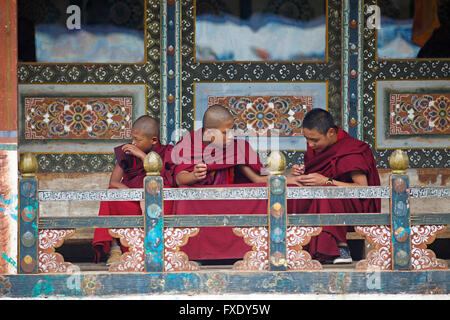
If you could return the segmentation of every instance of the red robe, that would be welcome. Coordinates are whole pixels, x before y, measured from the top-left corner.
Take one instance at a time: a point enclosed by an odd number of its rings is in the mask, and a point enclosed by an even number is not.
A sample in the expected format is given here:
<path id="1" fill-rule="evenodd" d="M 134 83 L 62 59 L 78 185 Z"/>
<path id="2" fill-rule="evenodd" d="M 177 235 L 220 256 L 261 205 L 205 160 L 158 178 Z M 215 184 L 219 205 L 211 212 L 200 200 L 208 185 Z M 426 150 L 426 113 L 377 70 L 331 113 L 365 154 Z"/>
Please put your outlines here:
<path id="1" fill-rule="evenodd" d="M 361 171 L 366 175 L 369 186 L 380 186 L 380 181 L 375 160 L 369 145 L 352 137 L 343 130 L 338 129 L 338 138 L 336 142 L 320 153 L 315 153 L 312 149 L 308 148 L 304 158 L 305 168 L 305 174 L 315 173 L 319 173 L 327 177 L 344 182 L 353 182 L 350 173 L 353 171 Z M 288 201 L 288 213 L 371 213 L 380 212 L 381 208 L 381 199 L 297 199 Z M 323 226 L 322 233 L 315 237 L 312 237 L 307 249 L 313 258 L 323 261 L 339 255 L 339 250 L 336 242 L 346 242 L 346 234 L 349 227 L 343 226 Z"/>
<path id="2" fill-rule="evenodd" d="M 173 161 L 178 162 L 174 170 L 174 177 L 181 171 L 193 172 L 196 163 L 207 163 L 207 177 L 191 187 L 237 187 L 236 183 L 244 184 L 238 186 L 255 186 L 253 185 L 244 185 L 250 181 L 238 172 L 234 170 L 237 165 L 243 164 L 252 168 L 255 172 L 260 173 L 263 167 L 257 154 L 245 140 L 234 140 L 232 149 L 224 150 L 216 150 L 202 142 L 202 128 L 184 137 L 175 147 Z M 218 259 L 241 259 L 247 251 L 251 251 L 251 247 L 244 243 L 243 239 L 234 234 L 231 227 L 203 227 L 195 237 L 190 238 L 187 244 L 179 249 L 186 253 L 191 260 Z M 173 214 L 177 215 L 192 214 L 263 214 L 267 212 L 267 204 L 257 200 L 228 200 L 224 201 L 218 200 L 180 200 L 173 203 Z"/>
<path id="3" fill-rule="evenodd" d="M 239 172 L 235 172 L 234 168 L 239 165 L 245 165 L 251 167 L 255 172 L 260 173 L 263 167 L 257 154 L 247 141 L 234 139 L 232 145 L 224 149 L 218 149 L 213 146 L 204 143 L 202 137 L 202 129 L 191 132 L 186 136 L 174 147 L 172 160 L 175 165 L 174 172 L 174 178 L 182 171 L 192 172 L 196 164 L 203 163 L 207 163 L 207 174 L 206 178 L 191 186 L 212 185 L 240 183 L 250 182 L 246 177 L 242 176 Z"/>
<path id="4" fill-rule="evenodd" d="M 143 180 L 146 175 L 146 172 L 143 166 L 142 160 L 132 155 L 128 155 L 123 152 L 122 145 L 114 148 L 117 164 L 122 168 L 123 172 L 122 183 L 131 188 L 143 188 Z M 139 201 L 101 201 L 99 211 L 99 216 L 126 215 L 142 215 Z M 160 173 L 163 179 L 164 186 L 174 186 L 173 173 L 173 166 L 171 166 L 169 161 L 173 145 L 162 145 L 158 142 L 153 151 L 158 153 L 163 161 L 164 165 Z M 95 261 L 98 262 L 101 255 L 101 249 L 106 255 L 110 250 L 110 243 L 113 239 L 109 233 L 107 228 L 97 228 L 94 233 L 94 236 L 92 244 L 95 251 Z M 122 251 L 127 251 L 127 247 L 122 247 Z M 115 189 L 111 187 L 110 189 Z"/>

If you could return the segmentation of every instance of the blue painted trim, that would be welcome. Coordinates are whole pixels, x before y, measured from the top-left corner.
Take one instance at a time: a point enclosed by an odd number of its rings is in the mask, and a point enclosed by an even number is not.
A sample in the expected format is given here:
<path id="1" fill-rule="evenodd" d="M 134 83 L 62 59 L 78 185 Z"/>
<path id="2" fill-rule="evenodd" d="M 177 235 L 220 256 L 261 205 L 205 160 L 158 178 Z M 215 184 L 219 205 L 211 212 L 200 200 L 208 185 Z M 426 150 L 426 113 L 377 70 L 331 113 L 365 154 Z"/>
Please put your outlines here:
<path id="1" fill-rule="evenodd" d="M 409 179 L 407 175 L 391 175 L 391 190 L 392 194 L 391 203 L 391 230 L 392 252 L 393 270 L 411 270 L 411 221 L 409 205 L 409 196 L 408 192 L 409 186 Z"/>
<path id="2" fill-rule="evenodd" d="M 269 183 L 269 201 L 268 205 L 269 227 L 269 253 L 270 271 L 283 271 L 287 270 L 287 242 L 286 238 L 287 234 L 287 216 L 286 187 L 286 177 L 281 175 L 277 175 L 273 176 L 270 176 Z M 279 210 L 275 210 L 276 207 Z"/>
<path id="3" fill-rule="evenodd" d="M 0 131 L 0 138 L 17 138 L 18 134 L 18 131 L 13 131 L 7 130 L 9 131 Z"/>
<path id="4" fill-rule="evenodd" d="M 145 265 L 145 270 L 148 272 L 160 272 L 164 271 L 164 217 L 163 194 L 162 190 L 163 186 L 163 179 L 159 176 L 148 176 L 144 178 L 145 200 L 144 229 L 144 243 Z"/>
<path id="5" fill-rule="evenodd" d="M 360 36 L 359 31 L 359 26 L 364 22 L 359 20 L 360 19 L 359 12 L 359 0 L 350 0 L 348 27 L 348 45 L 346 49 L 348 52 L 348 94 L 349 102 L 348 117 L 346 126 L 348 127 L 348 133 L 353 137 L 359 139 L 361 138 L 357 127 L 361 127 L 361 122 L 359 118 L 360 115 L 358 111 L 359 103 L 359 83 L 358 78 L 361 71 L 359 69 L 359 40 Z M 353 118 L 356 122 L 356 126 L 351 126 L 350 122 Z M 356 27 L 351 27 L 350 25 L 354 20 L 357 24 Z M 351 73 L 356 71 L 356 74 Z"/>
<path id="6" fill-rule="evenodd" d="M 19 226 L 19 237 L 18 241 L 19 245 L 18 270 L 19 273 L 27 274 L 38 273 L 38 228 L 39 204 L 37 195 L 38 193 L 38 186 L 36 178 L 22 178 L 19 182 L 19 192 L 20 192 L 18 216 Z"/>
<path id="7" fill-rule="evenodd" d="M 3 286 L 0 292 L 0 298 L 73 297 L 140 295 L 209 294 L 254 294 L 259 293 L 276 294 L 386 294 L 449 294 L 450 272 L 446 271 L 392 271 L 388 272 L 356 271 L 281 271 L 249 272 L 223 271 L 217 272 L 203 272 L 145 273 L 110 273 L 106 272 L 71 274 L 8 275 L 0 275 L 0 282 Z"/>
<path id="8" fill-rule="evenodd" d="M 18 149 L 18 145 L 16 144 L 0 144 L 0 150 L 3 151 L 17 151 Z"/>

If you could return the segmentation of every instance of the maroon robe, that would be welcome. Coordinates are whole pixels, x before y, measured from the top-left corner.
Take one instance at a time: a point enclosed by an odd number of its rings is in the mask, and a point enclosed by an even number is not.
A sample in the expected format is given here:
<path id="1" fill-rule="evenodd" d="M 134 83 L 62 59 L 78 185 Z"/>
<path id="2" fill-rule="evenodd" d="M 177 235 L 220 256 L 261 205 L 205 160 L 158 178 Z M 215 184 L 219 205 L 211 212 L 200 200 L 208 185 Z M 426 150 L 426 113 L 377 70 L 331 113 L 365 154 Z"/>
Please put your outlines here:
<path id="1" fill-rule="evenodd" d="M 338 129 L 338 137 L 336 142 L 320 153 L 317 153 L 308 147 L 307 152 L 304 157 L 305 169 L 305 174 L 318 173 L 341 182 L 353 182 L 350 173 L 353 171 L 359 171 L 366 175 L 369 186 L 380 186 L 380 181 L 375 160 L 369 145 L 352 137 L 343 130 Z M 381 199 L 297 199 L 288 201 L 288 213 L 371 213 L 380 212 L 381 208 Z M 339 251 L 337 241 L 346 243 L 347 226 L 323 226 L 321 234 L 311 238 L 310 244 L 304 248 L 309 251 L 313 258 L 323 261 L 331 259 L 339 255 Z"/>
<path id="2" fill-rule="evenodd" d="M 245 140 L 234 140 L 232 148 L 227 150 L 218 150 L 202 142 L 202 128 L 184 137 L 175 147 L 173 161 L 178 163 L 174 170 L 174 178 L 181 171 L 193 172 L 196 163 L 207 163 L 207 175 L 205 179 L 189 187 L 234 187 L 238 182 L 242 186 L 252 186 L 244 184 L 250 181 L 235 169 L 238 164 L 247 165 L 259 174 L 263 167 L 257 154 Z M 234 234 L 231 227 L 203 227 L 195 237 L 190 238 L 187 244 L 180 248 L 192 260 L 221 259 L 241 259 L 245 253 L 253 249 L 244 243 L 243 239 Z M 197 200 L 183 200 L 173 202 L 173 214 L 177 215 L 192 214 L 256 214 L 266 213 L 267 204 L 256 200 L 249 201 L 245 200 Z"/>
<path id="3" fill-rule="evenodd" d="M 128 155 L 123 152 L 122 145 L 114 148 L 117 164 L 122 168 L 123 172 L 122 183 L 131 188 L 143 188 L 143 180 L 146 175 L 142 160 L 132 155 Z M 139 201 L 101 201 L 99 211 L 99 216 L 126 215 L 142 215 Z M 160 173 L 163 179 L 164 187 L 170 187 L 174 185 L 173 174 L 173 166 L 170 165 L 169 161 L 173 145 L 162 145 L 158 143 L 151 152 L 157 152 L 162 159 L 164 165 Z M 95 261 L 99 262 L 102 250 L 106 255 L 110 250 L 110 243 L 113 239 L 109 233 L 107 228 L 97 228 L 94 233 L 92 244 L 95 251 Z M 129 250 L 125 247 L 121 247 L 123 252 Z M 109 189 L 116 189 L 111 187 Z"/>
<path id="4" fill-rule="evenodd" d="M 207 173 L 206 178 L 190 186 L 213 185 L 217 185 L 237 183 L 246 183 L 251 182 L 238 172 L 234 170 L 237 165 L 247 165 L 259 174 L 263 167 L 257 154 L 247 141 L 234 139 L 232 145 L 222 149 L 217 149 L 212 144 L 208 145 L 203 142 L 202 135 L 202 129 L 191 132 L 186 136 L 174 147 L 172 160 L 175 165 L 174 172 L 174 179 L 179 172 L 184 171 L 192 172 L 196 164 L 203 163 L 207 163 Z"/>

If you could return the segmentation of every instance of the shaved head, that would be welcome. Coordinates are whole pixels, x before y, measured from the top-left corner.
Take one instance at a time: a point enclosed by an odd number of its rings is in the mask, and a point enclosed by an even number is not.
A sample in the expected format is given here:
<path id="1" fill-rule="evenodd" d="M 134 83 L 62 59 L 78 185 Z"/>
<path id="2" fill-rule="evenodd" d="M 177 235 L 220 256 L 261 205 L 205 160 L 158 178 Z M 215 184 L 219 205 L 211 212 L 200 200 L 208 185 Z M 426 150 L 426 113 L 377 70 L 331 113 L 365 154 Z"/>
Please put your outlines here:
<path id="1" fill-rule="evenodd" d="M 215 104 L 215 105 L 210 106 L 205 113 L 203 119 L 203 128 L 210 129 L 217 129 L 222 124 L 226 121 L 233 120 L 233 117 L 229 110 L 224 106 L 219 104 Z"/>
<path id="2" fill-rule="evenodd" d="M 310 130 L 316 129 L 320 134 L 326 134 L 330 128 L 334 128 L 335 126 L 333 118 L 331 114 L 327 111 L 323 109 L 318 108 L 314 108 L 306 114 L 303 123 L 303 128 Z"/>
<path id="3" fill-rule="evenodd" d="M 152 117 L 147 115 L 143 115 L 136 120 L 133 125 L 133 129 L 140 132 L 140 133 L 148 138 L 158 137 L 159 138 L 160 133 L 159 122 L 155 119 Z"/>

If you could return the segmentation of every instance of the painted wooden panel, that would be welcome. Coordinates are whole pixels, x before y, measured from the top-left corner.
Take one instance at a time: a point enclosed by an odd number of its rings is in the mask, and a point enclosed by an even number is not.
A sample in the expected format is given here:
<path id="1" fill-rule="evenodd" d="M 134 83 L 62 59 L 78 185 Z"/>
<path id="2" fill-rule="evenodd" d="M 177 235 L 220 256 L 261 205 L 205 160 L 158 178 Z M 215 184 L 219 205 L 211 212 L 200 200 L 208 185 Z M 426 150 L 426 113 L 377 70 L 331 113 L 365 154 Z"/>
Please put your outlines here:
<path id="1" fill-rule="evenodd" d="M 428 94 L 394 93 L 389 95 L 390 107 L 390 135 L 403 135 L 416 134 L 425 135 L 450 134 L 450 94 Z"/>
<path id="2" fill-rule="evenodd" d="M 279 136 L 303 136 L 302 123 L 305 114 L 313 108 L 313 96 L 228 96 L 224 97 L 218 96 L 208 96 L 208 106 L 216 104 L 221 104 L 228 108 L 232 113 L 234 117 L 234 122 L 237 128 L 245 131 L 250 130 L 250 132 L 262 132 L 266 134 L 275 129 Z"/>
<path id="3" fill-rule="evenodd" d="M 64 139 L 131 139 L 133 101 L 132 97 L 81 97 L 77 98 L 69 97 L 24 97 L 25 139 L 29 140 Z"/>

